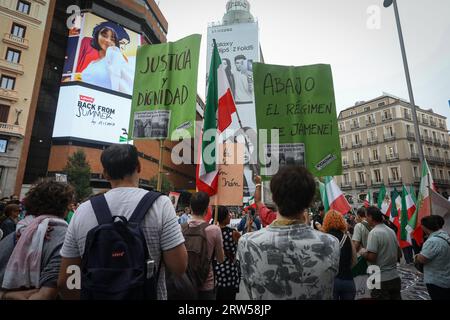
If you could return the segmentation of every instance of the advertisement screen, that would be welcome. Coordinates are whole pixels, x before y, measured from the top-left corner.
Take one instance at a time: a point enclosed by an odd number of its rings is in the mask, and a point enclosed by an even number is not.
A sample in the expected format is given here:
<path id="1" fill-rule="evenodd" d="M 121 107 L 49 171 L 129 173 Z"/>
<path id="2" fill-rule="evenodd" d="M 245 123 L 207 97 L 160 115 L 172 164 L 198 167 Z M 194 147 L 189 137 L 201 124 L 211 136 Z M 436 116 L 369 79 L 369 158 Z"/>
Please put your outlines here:
<path id="1" fill-rule="evenodd" d="M 54 138 L 75 138 L 89 140 L 101 143 L 118 143 L 127 141 L 126 130 L 129 124 L 137 50 L 141 43 L 141 35 L 125 28 L 114 22 L 109 21 L 90 13 L 83 13 L 76 23 L 76 27 L 70 29 L 68 42 L 53 135 Z"/>
<path id="2" fill-rule="evenodd" d="M 236 105 L 237 111 L 241 120 L 243 128 L 239 137 L 234 141 L 231 142 L 245 143 L 244 184 L 244 201 L 254 194 L 255 186 L 252 178 L 258 173 L 257 165 L 250 163 L 251 153 L 256 152 L 254 145 L 256 145 L 256 118 L 254 98 L 253 63 L 260 62 L 259 30 L 257 23 L 245 23 L 241 24 L 208 27 L 208 35 L 207 70 L 209 70 L 213 46 L 213 40 L 216 41 L 218 49 L 222 62 L 225 66 L 225 70 Z M 236 130 L 239 129 L 239 122 L 235 113 L 233 119 L 232 128 Z"/>

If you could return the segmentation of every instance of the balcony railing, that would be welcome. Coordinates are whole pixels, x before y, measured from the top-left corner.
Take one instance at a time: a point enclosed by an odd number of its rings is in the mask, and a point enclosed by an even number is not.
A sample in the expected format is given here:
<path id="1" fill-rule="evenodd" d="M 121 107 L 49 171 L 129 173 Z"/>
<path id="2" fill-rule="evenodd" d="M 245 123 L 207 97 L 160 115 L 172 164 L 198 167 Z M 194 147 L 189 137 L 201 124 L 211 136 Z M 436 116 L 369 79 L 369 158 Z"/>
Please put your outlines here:
<path id="1" fill-rule="evenodd" d="M 378 138 L 376 137 L 374 138 L 368 138 L 367 141 L 367 145 L 374 145 L 378 144 Z"/>
<path id="2" fill-rule="evenodd" d="M 376 124 L 376 123 L 375 119 L 370 119 L 370 118 L 366 120 L 366 127 L 368 127 L 375 126 Z"/>
<path id="3" fill-rule="evenodd" d="M 410 114 L 406 113 L 405 112 L 404 117 L 406 120 L 412 120 L 412 116 Z"/>
<path id="4" fill-rule="evenodd" d="M 343 168 L 346 169 L 350 167 L 350 166 L 349 162 L 343 162 L 342 165 Z"/>
<path id="5" fill-rule="evenodd" d="M 351 130 L 356 130 L 360 128 L 360 127 L 359 123 L 355 123 L 357 124 L 352 124 L 350 127 Z"/>
<path id="6" fill-rule="evenodd" d="M 422 118 L 422 123 L 428 125 L 429 124 L 429 120 L 425 118 Z"/>
<path id="7" fill-rule="evenodd" d="M 434 127 L 437 127 L 437 124 L 435 120 L 430 120 L 430 125 Z"/>
<path id="8" fill-rule="evenodd" d="M 22 130 L 20 126 L 18 125 L 14 125 L 0 122 L 0 133 L 4 134 L 21 135 L 22 135 Z"/>
<path id="9" fill-rule="evenodd" d="M 444 186 L 449 186 L 450 184 L 450 180 L 446 179 L 434 179 L 434 181 L 437 185 Z"/>
<path id="10" fill-rule="evenodd" d="M 16 74 L 23 75 L 24 73 L 24 68 L 22 64 L 15 63 L 2 59 L 0 59 L 0 69 L 8 71 Z"/>
<path id="11" fill-rule="evenodd" d="M 19 98 L 18 97 L 18 92 L 13 90 L 6 89 L 0 88 L 0 98 L 16 102 Z"/>
<path id="12" fill-rule="evenodd" d="M 383 122 L 388 121 L 393 119 L 393 116 L 391 115 L 384 115 L 383 114 L 382 119 Z"/>
<path id="13" fill-rule="evenodd" d="M 410 159 L 412 160 L 410 161 L 418 161 L 420 160 L 419 155 L 420 154 L 415 153 L 411 153 Z"/>
<path id="14" fill-rule="evenodd" d="M 442 140 L 438 139 L 433 138 L 433 144 L 436 146 L 440 146 L 441 145 L 441 141 Z"/>
<path id="15" fill-rule="evenodd" d="M 444 158 L 433 156 L 431 156 L 427 155 L 426 158 L 430 163 L 435 164 L 443 164 L 441 165 L 445 164 L 445 162 Z"/>
<path id="16" fill-rule="evenodd" d="M 380 163 L 380 159 L 379 158 L 373 159 L 375 158 L 369 158 L 369 163 L 371 164 L 375 164 Z"/>
<path id="17" fill-rule="evenodd" d="M 347 150 L 348 148 L 347 143 L 343 145 L 341 145 L 341 150 Z"/>
<path id="18" fill-rule="evenodd" d="M 399 154 L 389 154 L 391 155 L 386 155 L 386 160 L 387 162 L 398 161 L 399 159 Z"/>
<path id="19" fill-rule="evenodd" d="M 415 141 L 415 134 L 412 132 L 407 132 L 407 139 L 410 140 Z"/>
<path id="20" fill-rule="evenodd" d="M 360 142 L 352 142 L 353 149 L 354 148 L 358 148 L 362 147 L 362 143 Z"/>
<path id="21" fill-rule="evenodd" d="M 402 181 L 401 178 L 389 178 L 388 181 L 389 181 L 389 185 L 402 185 Z"/>
<path id="22" fill-rule="evenodd" d="M 433 139 L 430 137 L 426 137 L 428 136 L 424 137 L 421 138 L 423 142 L 425 142 L 427 144 L 433 144 Z"/>
<path id="23" fill-rule="evenodd" d="M 341 185 L 341 190 L 348 190 L 352 189 L 352 185 L 351 182 L 342 182 Z"/>
<path id="24" fill-rule="evenodd" d="M 384 141 L 390 141 L 395 140 L 396 136 L 395 134 L 385 134 L 384 137 Z"/>
<path id="25" fill-rule="evenodd" d="M 450 147 L 449 142 L 444 142 L 446 141 L 442 142 L 442 147 L 443 147 L 447 149 Z"/>
<path id="26" fill-rule="evenodd" d="M 363 188 L 367 187 L 367 182 L 365 181 L 357 181 L 355 184 L 356 188 Z"/>
<path id="27" fill-rule="evenodd" d="M 25 49 L 28 49 L 29 45 L 29 41 L 27 39 L 19 37 L 9 33 L 5 33 L 3 38 L 3 42 L 15 45 Z"/>
<path id="28" fill-rule="evenodd" d="M 445 125 L 443 123 L 439 123 L 439 128 L 444 129 L 445 129 Z"/>
<path id="29" fill-rule="evenodd" d="M 365 165 L 363 160 L 355 160 L 353 164 L 355 168 L 356 167 L 363 167 Z"/>
<path id="30" fill-rule="evenodd" d="M 379 185 L 383 184 L 383 180 L 382 179 L 378 181 L 374 180 L 371 180 L 372 187 L 373 186 L 381 186 Z"/>

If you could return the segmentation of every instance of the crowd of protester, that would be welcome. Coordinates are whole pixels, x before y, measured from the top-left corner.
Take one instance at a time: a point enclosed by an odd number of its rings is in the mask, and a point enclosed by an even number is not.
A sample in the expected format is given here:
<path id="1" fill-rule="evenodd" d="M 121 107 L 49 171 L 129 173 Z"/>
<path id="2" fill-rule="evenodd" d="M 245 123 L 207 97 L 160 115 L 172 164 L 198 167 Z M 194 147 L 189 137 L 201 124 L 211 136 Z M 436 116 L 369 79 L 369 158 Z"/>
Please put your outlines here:
<path id="1" fill-rule="evenodd" d="M 209 194 L 202 192 L 193 193 L 189 205 L 177 212 L 167 196 L 138 188 L 141 169 L 136 148 L 131 145 L 114 145 L 102 152 L 101 159 L 105 176 L 112 186 L 110 191 L 92 197 L 80 204 L 74 201 L 74 190 L 70 185 L 49 179 L 42 180 L 35 184 L 20 202 L 17 196 L 1 200 L 0 205 L 0 299 L 8 300 L 91 299 L 161 299 L 234 300 L 238 297 L 251 300 L 274 299 L 317 299 L 354 300 L 357 292 L 354 279 L 356 268 L 362 268 L 363 274 L 370 265 L 380 268 L 378 285 L 370 291 L 372 299 L 401 299 L 401 282 L 398 266 L 403 255 L 398 242 L 395 228 L 377 207 L 361 208 L 354 214 L 350 213 L 345 215 L 333 210 L 326 212 L 323 206 L 314 207 L 315 215 L 311 213 L 316 192 L 316 181 L 307 169 L 300 167 L 282 167 L 270 182 L 273 204 L 263 204 L 261 197 L 261 177 L 255 177 L 256 188 L 254 196 L 255 204 L 244 209 L 223 207 L 211 208 Z M 427 240 L 413 260 L 418 269 L 423 268 L 424 281 L 432 299 L 450 299 L 450 236 L 443 230 L 444 220 L 438 216 L 427 216 L 420 221 Z M 79 275 L 79 280 L 73 279 L 72 274 Z"/>

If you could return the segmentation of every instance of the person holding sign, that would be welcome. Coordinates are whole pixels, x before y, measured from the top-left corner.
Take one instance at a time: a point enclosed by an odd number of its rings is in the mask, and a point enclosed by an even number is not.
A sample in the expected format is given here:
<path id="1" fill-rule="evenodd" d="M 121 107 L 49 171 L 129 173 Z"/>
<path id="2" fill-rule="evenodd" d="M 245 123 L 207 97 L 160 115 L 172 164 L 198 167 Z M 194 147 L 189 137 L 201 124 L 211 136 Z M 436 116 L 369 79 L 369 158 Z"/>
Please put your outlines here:
<path id="1" fill-rule="evenodd" d="M 242 235 L 238 245 L 238 259 L 241 263 L 242 281 L 250 300 L 272 300 L 301 299 L 329 300 L 333 298 L 334 281 L 339 269 L 339 242 L 335 237 L 313 229 L 309 226 L 306 209 L 311 206 L 315 193 L 316 186 L 313 175 L 306 169 L 302 167 L 287 166 L 280 169 L 271 181 L 270 186 L 274 201 L 279 209 L 278 218 L 268 227 L 259 231 Z"/>

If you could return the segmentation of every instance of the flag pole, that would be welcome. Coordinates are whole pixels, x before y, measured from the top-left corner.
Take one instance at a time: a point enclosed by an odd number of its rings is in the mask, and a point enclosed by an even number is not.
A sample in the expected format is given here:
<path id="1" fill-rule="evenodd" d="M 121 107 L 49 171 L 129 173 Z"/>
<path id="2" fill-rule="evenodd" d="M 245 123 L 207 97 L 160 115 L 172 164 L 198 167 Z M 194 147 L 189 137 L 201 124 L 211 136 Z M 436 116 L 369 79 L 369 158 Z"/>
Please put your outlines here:
<path id="1" fill-rule="evenodd" d="M 162 181 L 163 163 L 163 156 L 164 144 L 164 140 L 162 139 L 159 140 L 160 144 L 160 150 L 159 165 L 158 178 L 157 187 L 157 191 L 162 192 Z"/>

